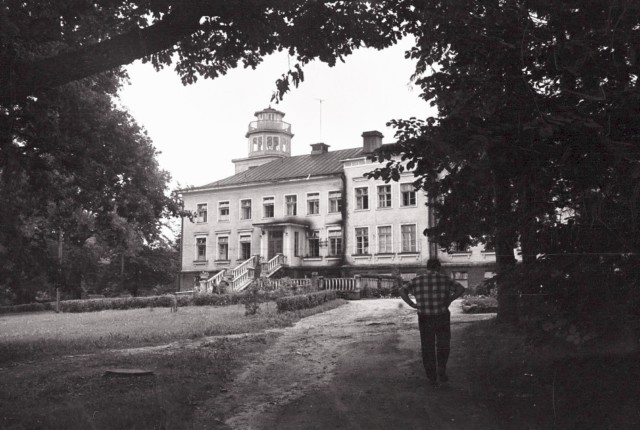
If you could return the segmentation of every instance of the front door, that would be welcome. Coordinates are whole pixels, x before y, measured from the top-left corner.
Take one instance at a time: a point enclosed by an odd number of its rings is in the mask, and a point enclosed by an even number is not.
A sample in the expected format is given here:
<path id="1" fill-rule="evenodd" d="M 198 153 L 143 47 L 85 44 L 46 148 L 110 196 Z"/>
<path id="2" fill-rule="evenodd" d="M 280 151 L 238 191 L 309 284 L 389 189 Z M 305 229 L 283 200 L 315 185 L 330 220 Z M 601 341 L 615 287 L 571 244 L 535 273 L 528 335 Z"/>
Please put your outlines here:
<path id="1" fill-rule="evenodd" d="M 283 230 L 270 230 L 268 236 L 268 260 L 269 260 L 278 254 L 283 254 Z"/>

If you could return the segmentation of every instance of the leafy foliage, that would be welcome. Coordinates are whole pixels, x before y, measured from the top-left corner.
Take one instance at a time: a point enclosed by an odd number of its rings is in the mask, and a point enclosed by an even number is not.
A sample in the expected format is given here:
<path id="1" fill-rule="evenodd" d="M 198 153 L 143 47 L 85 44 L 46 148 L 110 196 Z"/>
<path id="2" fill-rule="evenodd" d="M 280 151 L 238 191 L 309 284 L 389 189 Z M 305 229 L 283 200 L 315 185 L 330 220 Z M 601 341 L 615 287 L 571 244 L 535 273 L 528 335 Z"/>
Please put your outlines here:
<path id="1" fill-rule="evenodd" d="M 415 80 L 422 90 L 422 97 L 438 108 L 438 117 L 425 119 L 393 120 L 399 142 L 378 153 L 376 159 L 387 164 L 370 175 L 394 181 L 402 171 L 411 170 L 416 176 L 415 185 L 432 196 L 430 206 L 437 215 L 437 223 L 426 232 L 444 248 L 482 242 L 495 246 L 499 273 L 506 274 L 514 262 L 512 250 L 519 243 L 525 266 L 534 265 L 538 255 L 577 254 L 582 256 L 635 253 L 640 252 L 638 212 L 640 144 L 638 106 L 639 99 L 637 50 L 640 40 L 640 7 L 633 1 L 556 2 L 540 1 L 507 1 L 491 3 L 469 0 L 458 2 L 400 2 L 406 30 L 416 38 L 416 46 L 406 54 L 417 61 Z M 510 284 L 503 282 L 498 294 L 502 305 L 515 295 L 507 290 Z M 579 267 L 561 265 L 557 268 L 570 278 Z M 593 302 L 597 298 L 596 289 L 585 288 Z"/>
<path id="2" fill-rule="evenodd" d="M 117 107 L 103 84 L 110 84 L 110 91 L 118 87 L 115 78 L 104 76 L 71 84 L 35 99 L 30 99 L 12 111 L 11 115 L 0 118 L 3 134 L 0 140 L 0 221 L 3 226 L 0 236 L 0 246 L 2 283 L 18 293 L 20 302 L 32 301 L 37 290 L 50 285 L 60 286 L 79 297 L 82 282 L 97 282 L 102 270 L 101 261 L 117 261 L 119 257 L 138 255 L 139 259 L 144 257 L 143 249 L 158 249 L 161 245 L 161 218 L 179 213 L 177 198 L 166 196 L 169 174 L 160 169 L 155 158 L 157 153 L 145 133 L 128 114 Z"/>
<path id="3" fill-rule="evenodd" d="M 284 75 L 279 88 L 280 95 L 286 91 L 290 79 L 296 84 L 303 79 L 301 67 L 315 58 L 332 65 L 362 45 L 380 48 L 390 46 L 402 33 L 394 14 L 386 13 L 387 4 L 344 1 L 322 2 L 307 0 L 246 0 L 231 2 L 216 0 L 190 0 L 79 2 L 50 2 L 45 6 L 12 0 L 5 3 L 0 11 L 0 21 L 4 23 L 0 32 L 0 103 L 19 103 L 27 96 L 38 95 L 45 90 L 119 67 L 140 58 L 150 62 L 158 69 L 174 64 L 184 84 L 194 83 L 200 77 L 215 78 L 240 65 L 255 68 L 267 54 L 285 50 L 297 60 L 296 65 Z"/>
<path id="4" fill-rule="evenodd" d="M 330 290 L 325 290 L 312 293 L 281 297 L 276 300 L 278 312 L 283 312 L 299 310 L 311 308 L 318 306 L 326 302 L 337 299 L 336 291 Z"/>

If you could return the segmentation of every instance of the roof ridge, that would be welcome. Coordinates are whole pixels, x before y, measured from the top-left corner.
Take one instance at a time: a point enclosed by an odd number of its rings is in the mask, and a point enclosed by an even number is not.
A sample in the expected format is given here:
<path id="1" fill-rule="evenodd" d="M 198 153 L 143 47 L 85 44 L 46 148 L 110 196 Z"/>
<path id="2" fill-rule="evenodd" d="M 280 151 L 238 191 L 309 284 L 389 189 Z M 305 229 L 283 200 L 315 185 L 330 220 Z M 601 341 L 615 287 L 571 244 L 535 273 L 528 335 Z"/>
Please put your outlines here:
<path id="1" fill-rule="evenodd" d="M 239 185 L 252 182 L 256 182 L 268 180 L 291 179 L 302 177 L 317 176 L 342 172 L 342 165 L 341 161 L 345 158 L 352 157 L 358 155 L 362 152 L 362 147 L 353 148 L 339 149 L 320 154 L 302 154 L 273 160 L 266 163 L 207 184 L 190 188 L 190 190 L 198 190 L 225 185 Z M 278 172 L 274 172 L 269 167 L 275 167 L 274 163 L 289 165 L 288 168 L 279 168 Z M 340 157 L 344 153 L 346 157 Z"/>

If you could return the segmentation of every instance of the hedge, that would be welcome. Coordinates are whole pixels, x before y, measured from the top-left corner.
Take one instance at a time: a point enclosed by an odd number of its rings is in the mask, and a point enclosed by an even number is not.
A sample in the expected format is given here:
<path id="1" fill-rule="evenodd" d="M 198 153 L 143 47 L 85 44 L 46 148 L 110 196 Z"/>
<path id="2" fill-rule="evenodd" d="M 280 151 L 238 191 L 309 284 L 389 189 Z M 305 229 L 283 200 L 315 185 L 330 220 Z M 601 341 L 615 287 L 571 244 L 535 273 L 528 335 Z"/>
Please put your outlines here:
<path id="1" fill-rule="evenodd" d="M 336 291 L 328 290 L 306 294 L 281 297 L 276 300 L 278 312 L 282 312 L 298 310 L 315 307 L 331 300 L 335 300 L 337 297 Z"/>
<path id="2" fill-rule="evenodd" d="M 25 304 L 10 306 L 4 306 L 0 307 L 0 314 L 12 313 L 31 312 L 45 311 L 53 309 L 53 305 L 48 302 L 44 303 L 33 303 Z"/>
<path id="3" fill-rule="evenodd" d="M 172 295 L 171 294 L 158 296 L 114 298 L 76 300 L 66 300 L 60 302 L 60 311 L 70 313 L 90 312 L 106 310 L 121 310 L 139 308 L 171 307 L 175 299 L 179 307 L 190 306 L 224 306 L 245 303 L 248 296 L 246 292 L 239 293 L 221 294 Z M 0 307 L 0 314 L 10 313 L 54 310 L 55 303 L 49 302 Z M 259 292 L 259 301 L 271 301 L 281 296 L 282 293 L 275 291 Z"/>

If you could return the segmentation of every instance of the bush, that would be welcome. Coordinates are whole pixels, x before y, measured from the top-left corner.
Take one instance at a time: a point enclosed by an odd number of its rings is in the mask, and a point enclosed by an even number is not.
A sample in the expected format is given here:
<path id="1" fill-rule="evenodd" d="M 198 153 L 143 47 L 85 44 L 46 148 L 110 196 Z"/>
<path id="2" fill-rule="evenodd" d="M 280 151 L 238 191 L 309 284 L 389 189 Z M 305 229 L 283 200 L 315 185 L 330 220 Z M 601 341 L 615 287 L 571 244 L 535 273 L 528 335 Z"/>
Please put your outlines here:
<path id="1" fill-rule="evenodd" d="M 497 299 L 493 297 L 479 296 L 468 296 L 463 299 L 462 305 L 462 309 L 464 313 L 493 313 L 497 312 L 497 305 L 498 307 Z"/>
<path id="2" fill-rule="evenodd" d="M 231 305 L 253 303 L 252 307 L 258 303 L 275 300 L 288 292 L 283 290 L 267 291 L 260 290 L 252 294 L 248 289 L 240 293 L 218 294 L 175 295 L 170 294 L 157 296 L 135 297 L 121 297 L 75 300 L 64 300 L 60 302 L 60 312 L 72 313 L 91 312 L 106 310 L 121 310 L 141 308 L 171 307 L 175 297 L 178 307 L 193 306 L 227 306 Z M 0 307 L 0 314 L 23 312 L 30 312 L 54 310 L 55 302 L 35 303 L 20 305 Z"/>
<path id="3" fill-rule="evenodd" d="M 0 314 L 12 313 L 31 312 L 45 311 L 52 310 L 54 306 L 48 302 L 46 303 L 32 303 L 19 305 L 9 306 L 4 306 L 0 307 Z"/>
<path id="4" fill-rule="evenodd" d="M 321 291 L 307 294 L 282 297 L 277 299 L 276 301 L 278 312 L 282 312 L 298 310 L 315 307 L 331 300 L 335 300 L 337 297 L 336 291 L 324 290 L 326 291 Z"/>

